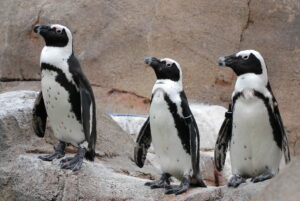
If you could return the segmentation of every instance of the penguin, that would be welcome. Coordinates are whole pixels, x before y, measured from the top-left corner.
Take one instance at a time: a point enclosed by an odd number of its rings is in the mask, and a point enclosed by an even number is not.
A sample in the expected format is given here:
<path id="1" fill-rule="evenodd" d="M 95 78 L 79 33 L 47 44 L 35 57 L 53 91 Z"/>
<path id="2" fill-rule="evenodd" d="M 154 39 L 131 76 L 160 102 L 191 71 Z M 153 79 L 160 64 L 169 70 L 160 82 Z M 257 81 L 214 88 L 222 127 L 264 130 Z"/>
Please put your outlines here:
<path id="1" fill-rule="evenodd" d="M 152 90 L 152 95 L 149 116 L 142 127 L 138 135 L 134 152 L 134 160 L 137 166 L 142 168 L 145 161 L 148 149 L 152 143 L 160 164 L 162 172 L 161 178 L 157 181 L 144 183 L 144 184 L 152 189 L 157 188 L 165 188 L 165 194 L 180 194 L 187 191 L 190 185 L 205 187 L 207 186 L 203 181 L 201 176 L 199 164 L 199 152 L 200 140 L 198 128 L 194 117 L 189 107 L 187 98 L 183 89 L 182 82 L 182 72 L 179 63 L 169 58 L 160 59 L 153 57 L 145 58 L 145 63 L 153 69 L 156 75 L 157 80 Z M 170 185 L 170 177 L 173 176 L 181 181 L 180 185 Z"/>
<path id="2" fill-rule="evenodd" d="M 279 110 L 277 102 L 271 88 L 267 73 L 267 68 L 264 60 L 261 54 L 254 50 L 244 50 L 228 56 L 220 57 L 218 61 L 219 66 L 223 66 L 230 67 L 238 77 L 232 95 L 232 101 L 225 115 L 225 119 L 219 132 L 215 148 L 215 166 L 218 171 L 222 171 L 225 161 L 228 145 L 230 150 L 230 157 L 232 169 L 232 176 L 229 180 L 228 187 L 237 187 L 249 178 L 254 183 L 263 181 L 274 177 L 278 172 L 281 159 L 283 153 L 287 164 L 290 160 L 290 155 L 287 138 Z"/>
<path id="3" fill-rule="evenodd" d="M 49 119 L 54 135 L 59 141 L 54 153 L 49 155 L 39 156 L 39 160 L 50 161 L 64 157 L 65 153 L 65 149 L 67 145 L 72 145 L 78 149 L 77 154 L 73 157 L 68 157 L 60 161 L 60 167 L 63 169 L 69 169 L 73 171 L 77 171 L 81 168 L 84 156 L 88 160 L 93 161 L 95 156 L 96 132 L 96 108 L 94 94 L 88 80 L 83 73 L 81 69 L 80 64 L 73 52 L 72 37 L 71 31 L 65 26 L 57 24 L 51 25 L 35 25 L 34 32 L 44 37 L 45 45 L 41 53 L 40 61 L 41 71 L 41 90 L 38 95 L 34 104 L 33 113 L 33 128 L 37 136 L 44 137 L 46 125 L 46 120 Z"/>

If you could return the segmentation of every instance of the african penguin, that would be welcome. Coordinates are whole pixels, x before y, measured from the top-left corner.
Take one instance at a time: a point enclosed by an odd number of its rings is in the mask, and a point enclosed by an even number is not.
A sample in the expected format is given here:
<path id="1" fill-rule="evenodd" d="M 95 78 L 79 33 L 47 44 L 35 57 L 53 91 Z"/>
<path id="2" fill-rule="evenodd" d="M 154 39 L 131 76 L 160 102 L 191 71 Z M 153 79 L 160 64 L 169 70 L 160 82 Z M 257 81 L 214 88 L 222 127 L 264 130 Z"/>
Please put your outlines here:
<path id="1" fill-rule="evenodd" d="M 193 115 L 189 107 L 188 102 L 182 84 L 182 72 L 179 64 L 170 58 L 160 59 L 152 57 L 145 59 L 145 63 L 152 67 L 156 75 L 157 80 L 152 90 L 152 94 L 150 110 L 150 114 L 140 131 L 136 142 L 137 142 L 134 152 L 134 156 L 135 162 L 139 167 L 143 167 L 148 149 L 152 143 L 163 173 L 160 180 L 145 183 L 145 185 L 154 188 L 166 188 L 165 194 L 179 194 L 185 192 L 189 188 L 190 184 L 195 186 L 206 187 L 201 176 L 199 164 L 199 148 L 200 142 L 198 128 Z M 182 181 L 180 185 L 170 185 L 170 177 L 173 176 Z"/>
<path id="2" fill-rule="evenodd" d="M 93 161 L 95 156 L 96 130 L 96 109 L 94 95 L 91 86 L 82 71 L 79 63 L 73 52 L 72 39 L 72 35 L 70 31 L 67 27 L 57 24 L 51 25 L 35 25 L 34 32 L 40 35 L 44 38 L 46 44 L 42 50 L 40 59 L 41 71 L 41 87 L 42 89 L 37 98 L 33 110 L 33 127 L 36 133 L 39 137 L 43 137 L 45 131 L 47 118 L 48 118 L 56 138 L 60 141 L 53 154 L 38 157 L 42 160 L 47 161 L 62 158 L 65 154 L 65 149 L 66 145 L 70 144 L 78 148 L 78 153 L 73 157 L 69 157 L 61 160 L 61 168 L 75 171 L 80 169 L 82 165 L 84 156 L 89 160 Z"/>
<path id="3" fill-rule="evenodd" d="M 267 68 L 263 58 L 260 53 L 254 50 L 245 50 L 228 56 L 220 57 L 218 61 L 218 65 L 230 67 L 238 77 L 232 95 L 232 102 L 229 107 L 229 109 L 225 116 L 226 117 L 220 129 L 215 149 L 215 165 L 220 172 L 223 168 L 226 156 L 226 152 L 229 145 L 231 159 L 232 171 L 233 175 L 228 182 L 228 187 L 236 187 L 245 182 L 247 178 L 251 178 L 251 181 L 255 183 L 269 179 L 278 173 L 279 169 L 279 165 L 282 157 L 282 151 L 284 154 L 286 163 L 290 162 L 290 156 L 287 138 L 280 115 L 278 105 L 270 86 L 267 74 Z"/>

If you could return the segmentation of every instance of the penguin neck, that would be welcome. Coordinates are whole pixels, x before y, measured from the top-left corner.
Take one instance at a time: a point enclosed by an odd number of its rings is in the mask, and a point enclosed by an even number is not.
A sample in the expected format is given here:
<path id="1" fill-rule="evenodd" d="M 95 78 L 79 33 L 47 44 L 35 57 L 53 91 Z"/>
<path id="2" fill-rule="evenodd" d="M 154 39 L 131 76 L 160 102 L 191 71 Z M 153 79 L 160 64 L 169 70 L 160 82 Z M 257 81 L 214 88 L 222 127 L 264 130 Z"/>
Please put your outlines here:
<path id="1" fill-rule="evenodd" d="M 152 93 L 156 91 L 157 89 L 161 89 L 165 91 L 167 93 L 171 91 L 174 92 L 178 92 L 178 93 L 182 91 L 183 90 L 181 78 L 179 81 L 173 81 L 169 79 L 158 79 L 155 84 L 152 90 Z"/>
<path id="2" fill-rule="evenodd" d="M 243 92 L 250 90 L 254 90 L 260 92 L 264 94 L 267 93 L 267 89 L 266 87 L 268 83 L 268 79 L 266 74 L 264 72 L 261 74 L 248 73 L 238 76 L 238 77 L 236 82 L 234 91 L 232 95 L 234 96 L 236 93 Z"/>
<path id="3" fill-rule="evenodd" d="M 41 57 L 40 62 L 42 63 L 46 63 L 51 64 L 57 66 L 59 66 L 59 63 L 64 61 L 67 62 L 67 61 L 73 53 L 72 44 L 73 43 L 67 43 L 69 44 L 64 47 L 61 47 L 45 46 L 42 51 L 41 53 Z"/>

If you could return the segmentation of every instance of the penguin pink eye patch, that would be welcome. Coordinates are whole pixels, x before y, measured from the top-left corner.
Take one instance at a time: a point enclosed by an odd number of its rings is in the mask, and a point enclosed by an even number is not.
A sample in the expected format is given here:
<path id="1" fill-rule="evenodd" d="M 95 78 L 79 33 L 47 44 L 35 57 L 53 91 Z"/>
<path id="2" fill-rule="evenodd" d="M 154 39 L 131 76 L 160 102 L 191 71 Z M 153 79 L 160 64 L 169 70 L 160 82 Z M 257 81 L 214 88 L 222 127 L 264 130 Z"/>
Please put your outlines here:
<path id="1" fill-rule="evenodd" d="M 55 30 L 53 31 L 62 31 L 62 28 L 60 27 L 54 26 L 51 28 Z"/>

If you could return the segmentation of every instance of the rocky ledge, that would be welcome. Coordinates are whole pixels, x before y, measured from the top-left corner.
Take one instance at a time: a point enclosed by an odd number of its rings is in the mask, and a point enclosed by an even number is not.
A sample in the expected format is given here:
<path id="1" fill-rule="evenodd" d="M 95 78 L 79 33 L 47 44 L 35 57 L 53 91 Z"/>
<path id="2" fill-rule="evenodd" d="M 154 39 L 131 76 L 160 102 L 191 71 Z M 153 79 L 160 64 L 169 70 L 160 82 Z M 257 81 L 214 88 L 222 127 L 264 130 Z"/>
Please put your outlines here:
<path id="1" fill-rule="evenodd" d="M 46 137 L 42 139 L 35 136 L 31 126 L 31 111 L 37 92 L 31 91 L 15 91 L 0 94 L 0 189 L 1 200 L 8 201 L 12 200 L 33 201 L 60 200 L 64 201 L 83 200 L 95 201 L 110 200 L 148 200 L 170 200 L 227 201 L 232 200 L 236 201 L 265 200 L 275 200 L 268 194 L 276 194 L 272 190 L 277 189 L 287 196 L 291 193 L 296 193 L 295 188 L 279 188 L 277 181 L 284 185 L 287 183 L 291 186 L 300 187 L 296 180 L 291 178 L 292 173 L 297 171 L 297 159 L 276 178 L 272 180 L 256 184 L 248 182 L 235 189 L 230 189 L 225 186 L 218 187 L 212 186 L 205 188 L 192 188 L 188 192 L 178 196 L 172 195 L 164 195 L 164 189 L 151 190 L 143 184 L 148 180 L 158 179 L 159 171 L 150 161 L 146 161 L 145 167 L 141 169 L 135 166 L 132 160 L 132 152 L 134 145 L 132 137 L 123 131 L 108 115 L 98 110 L 98 126 L 97 157 L 94 163 L 85 161 L 82 169 L 76 173 L 66 170 L 60 170 L 58 160 L 51 162 L 45 162 L 38 159 L 38 155 L 52 152 L 56 141 L 52 136 L 51 128 L 47 130 Z M 216 175 L 213 165 L 208 165 L 211 158 L 204 159 L 202 154 L 203 161 L 201 167 L 206 175 Z M 209 181 L 206 177 L 206 182 L 216 186 L 216 181 Z M 74 149 L 68 148 L 68 154 L 74 154 Z"/>

